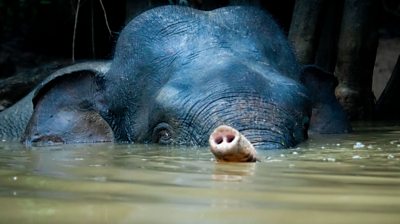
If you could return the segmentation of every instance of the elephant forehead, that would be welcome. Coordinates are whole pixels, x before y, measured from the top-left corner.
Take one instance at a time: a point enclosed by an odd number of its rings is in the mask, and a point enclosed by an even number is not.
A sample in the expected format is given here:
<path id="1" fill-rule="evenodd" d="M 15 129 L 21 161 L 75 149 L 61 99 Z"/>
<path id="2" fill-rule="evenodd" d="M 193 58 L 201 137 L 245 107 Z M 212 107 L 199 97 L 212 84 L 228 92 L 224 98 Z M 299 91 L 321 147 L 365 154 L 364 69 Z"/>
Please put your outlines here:
<path id="1" fill-rule="evenodd" d="M 167 85 L 163 87 L 162 87 L 155 98 L 156 102 L 160 104 L 164 102 L 170 102 L 177 98 L 178 96 L 182 94 L 182 89 L 178 89 L 178 88 L 172 85 Z"/>

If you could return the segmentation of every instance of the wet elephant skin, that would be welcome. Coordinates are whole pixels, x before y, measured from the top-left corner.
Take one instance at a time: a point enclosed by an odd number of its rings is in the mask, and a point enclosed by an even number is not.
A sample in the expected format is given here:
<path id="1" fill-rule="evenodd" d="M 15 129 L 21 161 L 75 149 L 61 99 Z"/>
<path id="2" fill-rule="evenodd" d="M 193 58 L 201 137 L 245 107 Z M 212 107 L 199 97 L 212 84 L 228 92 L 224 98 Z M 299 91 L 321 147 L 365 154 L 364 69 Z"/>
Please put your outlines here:
<path id="1" fill-rule="evenodd" d="M 205 146 L 212 131 L 220 125 L 228 125 L 239 131 L 258 149 L 289 148 L 307 139 L 313 101 L 307 88 L 302 82 L 304 75 L 286 38 L 278 26 L 267 13 L 258 9 L 238 6 L 222 8 L 211 11 L 201 11 L 189 8 L 176 6 L 164 6 L 147 11 L 134 19 L 123 29 L 117 42 L 113 59 L 107 69 L 100 71 L 89 69 L 66 73 L 38 87 L 33 95 L 33 112 L 23 137 L 24 143 L 31 144 L 106 142 L 149 143 Z"/>

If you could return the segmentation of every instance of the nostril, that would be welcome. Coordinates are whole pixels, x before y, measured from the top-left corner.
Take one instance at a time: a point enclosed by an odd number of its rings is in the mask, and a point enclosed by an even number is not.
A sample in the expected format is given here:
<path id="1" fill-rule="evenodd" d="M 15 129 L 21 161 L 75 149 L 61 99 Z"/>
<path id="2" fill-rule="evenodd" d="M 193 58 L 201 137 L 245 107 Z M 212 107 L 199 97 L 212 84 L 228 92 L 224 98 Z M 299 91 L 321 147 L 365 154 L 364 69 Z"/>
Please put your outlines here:
<path id="1" fill-rule="evenodd" d="M 223 137 L 221 136 L 219 136 L 215 138 L 214 142 L 217 144 L 221 144 L 223 141 Z"/>
<path id="2" fill-rule="evenodd" d="M 227 138 L 227 142 L 230 143 L 235 139 L 235 135 L 227 135 L 226 138 Z"/>

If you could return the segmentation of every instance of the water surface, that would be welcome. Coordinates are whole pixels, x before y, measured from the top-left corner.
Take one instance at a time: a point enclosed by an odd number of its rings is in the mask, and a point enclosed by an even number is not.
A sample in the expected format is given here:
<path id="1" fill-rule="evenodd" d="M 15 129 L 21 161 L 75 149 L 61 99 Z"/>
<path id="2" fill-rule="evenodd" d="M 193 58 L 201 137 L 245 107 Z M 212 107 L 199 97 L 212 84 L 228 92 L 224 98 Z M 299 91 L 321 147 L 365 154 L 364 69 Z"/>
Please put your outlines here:
<path id="1" fill-rule="evenodd" d="M 356 128 L 355 133 L 349 135 L 315 136 L 295 149 L 260 152 L 261 162 L 249 164 L 229 163 L 216 163 L 207 148 L 163 147 L 144 145 L 119 145 L 113 144 L 71 145 L 41 148 L 26 148 L 19 144 L 0 143 L 0 223 L 202 223 L 305 223 L 346 223 L 359 224 L 378 223 L 400 223 L 400 126 L 365 126 Z"/>

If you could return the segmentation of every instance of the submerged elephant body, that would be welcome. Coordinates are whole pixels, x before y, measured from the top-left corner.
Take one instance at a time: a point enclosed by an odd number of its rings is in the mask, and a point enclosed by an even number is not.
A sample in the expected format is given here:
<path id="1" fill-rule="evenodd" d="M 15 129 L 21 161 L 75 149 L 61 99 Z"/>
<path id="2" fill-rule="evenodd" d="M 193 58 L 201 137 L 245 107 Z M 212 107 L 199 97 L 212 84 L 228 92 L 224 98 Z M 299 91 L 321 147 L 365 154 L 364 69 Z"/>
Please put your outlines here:
<path id="1" fill-rule="evenodd" d="M 34 110 L 23 137 L 25 143 L 71 143 L 113 141 L 118 142 L 150 143 L 192 145 L 207 145 L 210 133 L 219 125 L 229 125 L 241 132 L 257 148 L 265 149 L 291 147 L 306 139 L 310 121 L 313 101 L 306 86 L 301 83 L 303 74 L 285 37 L 271 17 L 258 9 L 243 7 L 228 7 L 206 12 L 178 6 L 167 6 L 153 9 L 140 15 L 127 25 L 121 33 L 117 43 L 114 56 L 108 70 L 104 73 L 92 70 L 77 71 L 56 78 L 40 87 L 33 98 Z"/>

